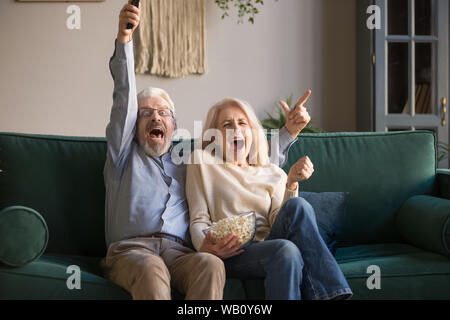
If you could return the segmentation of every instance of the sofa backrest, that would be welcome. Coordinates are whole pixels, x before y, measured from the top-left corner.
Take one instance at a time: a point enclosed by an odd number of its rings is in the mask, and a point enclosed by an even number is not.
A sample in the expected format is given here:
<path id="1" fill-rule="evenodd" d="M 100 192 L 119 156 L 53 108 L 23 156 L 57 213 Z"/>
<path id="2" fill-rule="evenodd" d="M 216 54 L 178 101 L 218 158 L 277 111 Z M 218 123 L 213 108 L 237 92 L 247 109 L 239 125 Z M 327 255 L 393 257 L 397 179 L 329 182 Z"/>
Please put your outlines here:
<path id="1" fill-rule="evenodd" d="M 36 209 L 44 218 L 49 228 L 49 238 L 46 253 L 57 253 L 100 257 L 105 255 L 106 249 L 104 227 L 104 212 L 105 190 L 103 176 L 103 169 L 105 161 L 106 149 L 105 139 L 99 138 L 84 138 L 15 134 L 6 134 L 0 134 L 0 167 L 3 171 L 0 175 L 0 210 L 10 205 L 22 205 Z"/>
<path id="2" fill-rule="evenodd" d="M 405 132 L 401 133 L 363 133 L 303 134 L 291 148 L 285 171 L 300 157 L 308 155 L 314 164 L 315 172 L 311 179 L 299 185 L 302 191 L 350 191 L 347 214 L 340 240 L 344 244 L 396 241 L 400 238 L 395 231 L 394 216 L 400 206 L 412 195 L 433 193 L 436 168 L 435 136 L 428 132 Z M 105 255 L 104 210 L 105 192 L 103 174 L 106 151 L 105 138 L 89 138 L 0 133 L 0 183 L 0 210 L 7 206 L 18 205 L 30 207 L 38 211 L 46 220 L 49 230 L 49 240 L 46 252 L 100 257 Z"/>
<path id="3" fill-rule="evenodd" d="M 410 196 L 436 194 L 436 145 L 434 133 L 427 131 L 414 131 L 412 132 L 366 133 L 349 133 L 307 134 L 301 135 L 296 143 L 291 147 L 287 164 L 284 169 L 288 173 L 288 168 L 301 157 L 307 155 L 313 163 L 315 172 L 311 178 L 307 181 L 300 183 L 300 190 L 315 192 L 331 192 L 344 191 L 350 193 L 347 205 L 347 212 L 342 231 L 339 238 L 340 245 L 347 245 L 367 243 L 396 242 L 402 241 L 395 227 L 395 213 Z"/>

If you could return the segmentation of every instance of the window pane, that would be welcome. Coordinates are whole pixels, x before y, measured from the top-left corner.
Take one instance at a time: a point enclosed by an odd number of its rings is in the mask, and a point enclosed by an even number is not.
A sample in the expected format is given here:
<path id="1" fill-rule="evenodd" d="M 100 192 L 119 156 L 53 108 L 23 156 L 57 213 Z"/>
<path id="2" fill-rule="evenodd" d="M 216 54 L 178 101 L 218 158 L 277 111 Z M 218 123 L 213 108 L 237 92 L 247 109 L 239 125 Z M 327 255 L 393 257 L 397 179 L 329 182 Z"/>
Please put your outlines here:
<path id="1" fill-rule="evenodd" d="M 434 23 L 435 1 L 433 0 L 415 0 L 415 35 L 434 35 L 435 33 Z"/>
<path id="2" fill-rule="evenodd" d="M 391 35 L 409 35 L 408 29 L 409 30 L 408 26 L 409 22 L 408 15 L 408 0 L 388 0 L 388 33 Z"/>
<path id="3" fill-rule="evenodd" d="M 408 100 L 409 96 L 408 63 L 409 59 L 408 50 L 408 43 L 389 43 L 388 46 L 388 112 L 398 114 L 400 113 L 409 114 L 410 112 Z"/>
<path id="4" fill-rule="evenodd" d="M 433 51 L 434 45 L 431 43 L 416 43 L 415 72 L 416 81 L 415 98 L 415 114 L 433 114 L 432 102 L 434 89 L 434 73 L 435 73 L 433 60 Z"/>

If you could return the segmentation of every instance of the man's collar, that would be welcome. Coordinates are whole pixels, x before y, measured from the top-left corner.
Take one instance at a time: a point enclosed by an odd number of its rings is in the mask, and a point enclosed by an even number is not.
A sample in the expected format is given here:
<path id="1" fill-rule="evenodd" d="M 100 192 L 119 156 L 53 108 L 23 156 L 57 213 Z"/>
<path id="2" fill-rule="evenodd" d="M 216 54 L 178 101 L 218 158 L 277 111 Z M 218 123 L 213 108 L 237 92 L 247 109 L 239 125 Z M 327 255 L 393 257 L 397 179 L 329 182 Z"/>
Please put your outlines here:
<path id="1" fill-rule="evenodd" d="M 160 159 L 161 157 L 161 159 L 167 157 L 171 156 L 171 153 L 173 149 L 173 143 L 172 143 L 168 150 L 165 154 L 161 155 Z"/>

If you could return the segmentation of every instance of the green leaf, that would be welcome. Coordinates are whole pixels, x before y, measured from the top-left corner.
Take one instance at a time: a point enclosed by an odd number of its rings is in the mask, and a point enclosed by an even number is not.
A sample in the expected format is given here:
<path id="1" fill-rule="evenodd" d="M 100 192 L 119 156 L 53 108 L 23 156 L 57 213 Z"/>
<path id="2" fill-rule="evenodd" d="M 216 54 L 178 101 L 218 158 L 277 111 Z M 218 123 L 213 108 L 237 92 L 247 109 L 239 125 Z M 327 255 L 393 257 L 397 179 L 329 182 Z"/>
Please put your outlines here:
<path id="1" fill-rule="evenodd" d="M 279 120 L 281 124 L 282 124 L 280 128 L 282 128 L 286 123 L 286 118 L 285 114 L 284 109 L 283 109 L 280 107 L 278 107 L 279 115 Z"/>
<path id="2" fill-rule="evenodd" d="M 228 16 L 229 6 L 232 5 L 237 9 L 238 20 L 237 23 L 239 24 L 244 22 L 244 18 L 248 17 L 248 21 L 254 25 L 255 19 L 255 15 L 259 13 L 260 11 L 257 6 L 261 6 L 265 3 L 261 0 L 215 0 L 216 5 L 223 11 L 224 11 L 221 16 L 223 19 Z"/>
<path id="3" fill-rule="evenodd" d="M 278 113 L 278 119 L 276 119 L 268 112 L 266 112 L 268 118 L 261 121 L 262 124 L 265 129 L 281 129 L 286 123 L 286 117 L 283 108 L 277 103 L 275 103 Z M 302 131 L 302 133 L 322 133 L 327 132 L 320 128 L 311 125 L 315 122 L 315 118 L 312 118 L 310 122 Z M 286 102 L 291 109 L 293 98 L 293 93 L 286 100 Z"/>
<path id="4" fill-rule="evenodd" d="M 292 107 L 293 93 L 291 93 L 291 94 L 286 100 L 287 105 L 291 108 Z"/>
<path id="5" fill-rule="evenodd" d="M 272 116 L 269 112 L 266 112 L 266 113 L 269 118 L 269 119 L 274 120 L 278 120 Z"/>
<path id="6" fill-rule="evenodd" d="M 262 123 L 263 128 L 268 129 L 280 129 L 284 126 L 283 125 L 279 120 L 273 119 L 266 119 L 260 122 Z"/>

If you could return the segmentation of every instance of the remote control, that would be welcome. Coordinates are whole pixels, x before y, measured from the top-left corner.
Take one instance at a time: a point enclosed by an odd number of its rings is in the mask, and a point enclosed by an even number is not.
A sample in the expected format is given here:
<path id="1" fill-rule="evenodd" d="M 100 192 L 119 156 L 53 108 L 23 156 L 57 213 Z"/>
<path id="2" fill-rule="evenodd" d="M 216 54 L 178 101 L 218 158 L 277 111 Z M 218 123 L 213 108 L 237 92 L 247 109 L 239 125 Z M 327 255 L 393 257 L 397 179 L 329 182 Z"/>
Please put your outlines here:
<path id="1" fill-rule="evenodd" d="M 132 4 L 136 7 L 140 6 L 139 5 L 140 0 L 133 0 Z M 127 29 L 131 29 L 133 28 L 133 24 L 132 23 L 128 23 L 127 25 Z"/>

